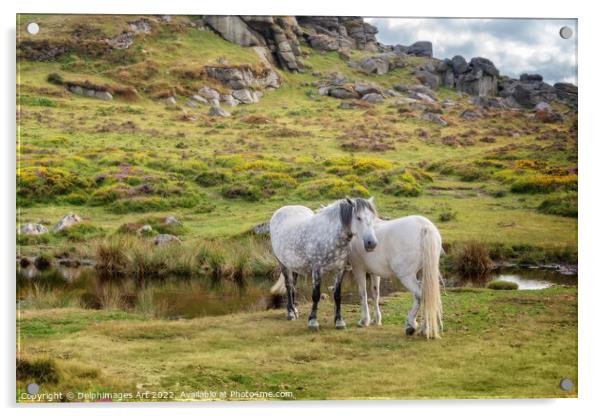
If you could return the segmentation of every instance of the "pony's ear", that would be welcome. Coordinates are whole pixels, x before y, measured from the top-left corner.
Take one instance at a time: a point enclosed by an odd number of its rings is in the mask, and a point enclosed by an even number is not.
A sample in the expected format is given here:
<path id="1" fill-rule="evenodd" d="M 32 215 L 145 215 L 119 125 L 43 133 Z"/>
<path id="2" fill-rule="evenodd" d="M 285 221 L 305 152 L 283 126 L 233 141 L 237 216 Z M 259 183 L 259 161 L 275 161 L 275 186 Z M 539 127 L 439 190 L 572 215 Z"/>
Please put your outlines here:
<path id="1" fill-rule="evenodd" d="M 368 200 L 368 201 L 370 204 L 374 205 L 374 196 L 371 196 Z"/>
<path id="2" fill-rule="evenodd" d="M 352 199 L 347 196 L 345 198 L 348 203 L 353 207 L 355 207 L 355 203 Z"/>

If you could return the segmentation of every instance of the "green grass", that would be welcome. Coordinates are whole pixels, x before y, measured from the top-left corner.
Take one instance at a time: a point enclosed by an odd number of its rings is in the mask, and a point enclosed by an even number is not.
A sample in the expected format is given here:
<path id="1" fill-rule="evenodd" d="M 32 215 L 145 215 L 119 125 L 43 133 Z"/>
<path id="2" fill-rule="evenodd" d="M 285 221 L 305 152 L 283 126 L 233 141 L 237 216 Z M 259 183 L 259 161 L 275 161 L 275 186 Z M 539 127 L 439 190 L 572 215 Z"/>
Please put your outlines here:
<path id="1" fill-rule="evenodd" d="M 444 312 L 444 331 L 441 340 L 431 340 L 403 335 L 403 324 L 412 299 L 406 293 L 384 299 L 382 327 L 357 328 L 353 324 L 359 317 L 358 306 L 345 306 L 343 315 L 349 326 L 346 331 L 335 331 L 329 301 L 323 301 L 319 316 L 322 327 L 319 333 L 307 331 L 305 319 L 309 305 L 301 305 L 301 320 L 285 322 L 283 310 L 240 314 L 180 321 L 142 319 L 137 315 L 113 312 L 72 309 L 33 310 L 23 311 L 18 318 L 19 338 L 19 357 L 31 361 L 43 359 L 51 361 L 61 375 L 56 383 L 42 384 L 42 391 L 90 391 L 89 379 L 74 372 L 74 368 L 84 368 L 95 377 L 102 380 L 103 391 L 167 390 L 177 392 L 199 390 L 243 390 L 292 391 L 295 399 L 388 399 L 550 397 L 576 397 L 577 389 L 566 392 L 558 388 L 559 380 L 565 376 L 577 382 L 577 310 L 576 289 L 553 288 L 540 291 L 494 291 L 486 289 L 450 290 L 443 296 Z M 23 378 L 16 383 L 20 391 L 31 378 Z"/>

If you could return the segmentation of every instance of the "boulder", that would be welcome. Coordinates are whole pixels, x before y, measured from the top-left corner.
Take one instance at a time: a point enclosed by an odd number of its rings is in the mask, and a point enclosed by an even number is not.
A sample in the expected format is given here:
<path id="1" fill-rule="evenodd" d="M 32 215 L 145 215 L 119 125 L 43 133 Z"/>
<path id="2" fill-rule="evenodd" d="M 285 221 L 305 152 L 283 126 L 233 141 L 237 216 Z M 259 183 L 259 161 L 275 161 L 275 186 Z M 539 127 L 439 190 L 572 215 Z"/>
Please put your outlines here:
<path id="1" fill-rule="evenodd" d="M 363 100 L 370 103 L 375 104 L 381 103 L 384 102 L 384 98 L 381 94 L 375 93 L 368 93 L 363 96 L 362 99 Z"/>
<path id="2" fill-rule="evenodd" d="M 318 90 L 318 94 L 321 96 L 325 96 L 329 95 L 329 90 L 331 89 L 327 86 L 321 86 Z"/>
<path id="3" fill-rule="evenodd" d="M 48 229 L 44 226 L 42 224 L 34 223 L 25 223 L 27 224 L 22 224 L 19 229 L 19 234 L 26 235 L 39 235 L 43 234 L 48 233 Z"/>
<path id="4" fill-rule="evenodd" d="M 175 98 L 176 97 L 171 96 L 165 99 L 165 104 L 169 107 L 175 107 L 177 106 L 177 102 Z"/>
<path id="5" fill-rule="evenodd" d="M 381 93 L 381 89 L 376 85 L 372 83 L 366 82 L 360 82 L 356 81 L 353 87 L 355 91 L 359 94 L 363 96 L 367 94 L 374 93 L 380 94 Z"/>
<path id="6" fill-rule="evenodd" d="M 403 57 L 393 52 L 386 52 L 366 57 L 357 61 L 350 62 L 350 66 L 358 68 L 365 72 L 380 75 L 384 74 L 394 69 L 405 65 L 405 61 Z"/>
<path id="7" fill-rule="evenodd" d="M 247 89 L 241 89 L 239 90 L 235 90 L 232 92 L 232 96 L 237 100 L 244 104 L 250 104 L 257 103 L 258 101 L 257 97 L 256 97 L 254 92 Z"/>
<path id="8" fill-rule="evenodd" d="M 470 63 L 470 67 L 474 70 L 474 69 L 478 69 L 482 70 L 484 74 L 489 75 L 493 77 L 499 76 L 499 70 L 495 66 L 491 60 L 481 57 L 476 57 L 471 59 Z"/>
<path id="9" fill-rule="evenodd" d="M 440 116 L 442 115 L 434 113 L 428 112 L 424 112 L 421 117 L 424 120 L 428 121 L 433 122 L 440 125 L 441 126 L 446 126 L 449 124 Z"/>
<path id="10" fill-rule="evenodd" d="M 206 98 L 203 97 L 199 95 L 194 95 L 190 98 L 193 100 L 199 103 L 203 104 L 207 104 L 209 103 Z"/>
<path id="11" fill-rule="evenodd" d="M 539 74 L 531 74 L 523 73 L 522 75 L 521 73 L 519 80 L 523 82 L 542 82 L 543 80 L 543 76 Z"/>
<path id="12" fill-rule="evenodd" d="M 483 115 L 480 111 L 476 110 L 471 110 L 467 109 L 463 111 L 462 111 L 460 115 L 461 118 L 470 121 L 483 118 Z"/>
<path id="13" fill-rule="evenodd" d="M 424 57 L 432 57 L 432 43 L 429 41 L 419 41 L 409 46 L 405 53 L 408 55 Z"/>
<path id="14" fill-rule="evenodd" d="M 211 78 L 232 89 L 245 89 L 250 88 L 258 90 L 265 89 L 270 87 L 279 88 L 281 84 L 281 79 L 276 71 L 269 67 L 265 66 L 259 69 L 249 66 L 206 66 L 205 71 L 208 77 Z M 206 98 L 211 98 L 202 94 Z"/>
<path id="15" fill-rule="evenodd" d="M 237 106 L 239 103 L 239 101 L 234 98 L 231 94 L 221 95 L 221 102 L 225 105 L 231 107 Z"/>
<path id="16" fill-rule="evenodd" d="M 114 49 L 120 50 L 129 48 L 133 44 L 134 40 L 134 32 L 122 32 L 122 33 L 112 38 L 106 40 L 107 44 L 108 44 Z"/>
<path id="17" fill-rule="evenodd" d="M 113 98 L 113 96 L 107 91 L 95 91 L 94 94 L 95 98 L 97 98 L 103 100 L 112 100 Z"/>
<path id="18" fill-rule="evenodd" d="M 160 245 L 168 243 L 181 243 L 181 240 L 177 237 L 173 235 L 169 234 L 159 234 L 153 239 L 153 243 L 156 245 Z"/>
<path id="19" fill-rule="evenodd" d="M 181 222 L 174 216 L 168 216 L 163 220 L 163 224 L 168 225 L 181 225 Z"/>
<path id="20" fill-rule="evenodd" d="M 230 15 L 208 15 L 204 17 L 204 22 L 225 39 L 240 46 L 258 46 L 265 45 L 265 40 L 258 34 L 253 31 L 240 16 Z"/>
<path id="21" fill-rule="evenodd" d="M 329 89 L 329 95 L 336 98 L 342 99 L 346 99 L 359 98 L 360 96 L 359 95 L 353 88 L 344 86 L 334 86 Z"/>
<path id="22" fill-rule="evenodd" d="M 220 107 L 218 106 L 212 106 L 209 111 L 208 113 L 210 116 L 219 117 L 229 117 L 230 115 L 230 113 L 229 113 Z"/>
<path id="23" fill-rule="evenodd" d="M 145 224 L 137 230 L 137 233 L 140 235 L 148 234 L 152 233 L 153 230 L 151 225 L 147 224 Z"/>
<path id="24" fill-rule="evenodd" d="M 76 224 L 81 222 L 82 220 L 78 215 L 71 213 L 70 213 L 61 218 L 54 226 L 53 228 L 53 232 L 57 233 L 64 229 L 72 226 Z"/>
<path id="25" fill-rule="evenodd" d="M 184 104 L 188 107 L 193 108 L 197 108 L 199 105 L 197 101 L 193 100 L 189 100 Z"/>
<path id="26" fill-rule="evenodd" d="M 552 109 L 550 105 L 546 102 L 542 102 L 544 101 L 537 103 L 534 108 L 535 111 L 552 111 Z"/>
<path id="27" fill-rule="evenodd" d="M 201 88 L 198 91 L 199 96 L 202 97 L 207 100 L 215 99 L 219 99 L 220 97 L 220 93 L 214 89 L 205 86 Z"/>
<path id="28" fill-rule="evenodd" d="M 420 70 L 414 74 L 418 80 L 420 82 L 424 85 L 427 85 L 429 88 L 434 89 L 438 88 L 440 84 L 440 77 L 431 72 L 424 70 Z"/>
<path id="29" fill-rule="evenodd" d="M 469 71 L 469 67 L 467 62 L 464 57 L 460 56 L 461 55 L 456 55 L 451 59 L 451 63 L 454 74 L 458 75 Z"/>
<path id="30" fill-rule="evenodd" d="M 507 107 L 506 103 L 503 99 L 499 97 L 483 96 L 476 96 L 471 99 L 471 101 L 475 106 L 483 108 L 496 108 L 501 109 Z"/>
<path id="31" fill-rule="evenodd" d="M 269 224 L 269 220 L 265 222 L 260 224 L 255 225 L 252 229 L 253 233 L 260 236 L 269 235 L 270 231 Z"/>
<path id="32" fill-rule="evenodd" d="M 330 36 L 323 34 L 317 34 L 309 37 L 309 42 L 311 47 L 318 50 L 323 51 L 335 51 L 339 49 L 339 43 L 336 37 Z"/>

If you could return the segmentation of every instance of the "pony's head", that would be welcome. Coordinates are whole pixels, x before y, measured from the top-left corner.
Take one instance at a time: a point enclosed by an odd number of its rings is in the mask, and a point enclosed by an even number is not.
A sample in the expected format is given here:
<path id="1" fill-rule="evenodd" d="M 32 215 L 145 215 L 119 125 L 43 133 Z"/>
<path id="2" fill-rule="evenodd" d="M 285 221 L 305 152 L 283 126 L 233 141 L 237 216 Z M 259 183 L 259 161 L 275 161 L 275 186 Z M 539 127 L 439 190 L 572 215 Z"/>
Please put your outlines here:
<path id="1" fill-rule="evenodd" d="M 374 230 L 374 220 L 376 217 L 376 210 L 373 203 L 373 197 L 367 200 L 360 198 L 353 199 L 347 198 L 341 202 L 340 207 L 341 219 L 343 226 L 347 228 L 348 232 L 362 241 L 364 246 L 365 250 L 369 252 L 374 250 L 378 242 Z"/>

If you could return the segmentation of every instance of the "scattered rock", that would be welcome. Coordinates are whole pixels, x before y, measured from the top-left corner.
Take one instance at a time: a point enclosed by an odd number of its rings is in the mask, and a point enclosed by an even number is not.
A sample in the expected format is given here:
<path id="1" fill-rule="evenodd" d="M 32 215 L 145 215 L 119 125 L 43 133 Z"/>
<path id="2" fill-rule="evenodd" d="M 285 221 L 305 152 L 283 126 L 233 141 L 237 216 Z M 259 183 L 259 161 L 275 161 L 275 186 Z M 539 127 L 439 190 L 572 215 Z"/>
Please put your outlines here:
<path id="1" fill-rule="evenodd" d="M 470 121 L 483 118 L 483 114 L 479 111 L 475 111 L 467 109 L 461 112 L 460 117 L 466 120 Z"/>
<path id="2" fill-rule="evenodd" d="M 145 224 L 137 230 L 137 232 L 139 235 L 143 235 L 152 233 L 153 230 L 151 225 L 147 224 Z"/>
<path id="3" fill-rule="evenodd" d="M 207 104 L 209 103 L 206 98 L 203 97 L 199 95 L 194 95 L 190 98 L 193 100 L 199 103 L 203 104 Z"/>
<path id="4" fill-rule="evenodd" d="M 153 243 L 156 245 L 160 245 L 168 243 L 181 243 L 181 240 L 177 237 L 173 235 L 169 234 L 159 234 L 153 239 Z"/>
<path id="5" fill-rule="evenodd" d="M 359 94 L 350 86 L 346 86 L 340 85 L 342 86 L 336 86 L 329 89 L 329 95 L 333 97 L 341 99 L 345 99 L 360 98 Z"/>
<path id="6" fill-rule="evenodd" d="M 220 107 L 218 106 L 212 106 L 210 109 L 208 114 L 211 116 L 218 117 L 229 117 L 230 115 L 230 113 L 229 113 Z"/>
<path id="7" fill-rule="evenodd" d="M 177 106 L 177 102 L 175 98 L 176 97 L 171 96 L 165 99 L 165 104 L 169 107 L 175 107 Z"/>
<path id="8" fill-rule="evenodd" d="M 255 225 L 252 229 L 252 230 L 254 234 L 263 236 L 264 235 L 269 235 L 270 231 L 269 224 L 269 222 L 270 221 Z"/>
<path id="9" fill-rule="evenodd" d="M 221 96 L 221 101 L 224 105 L 232 107 L 237 106 L 239 103 L 239 101 L 234 98 L 231 94 L 229 94 Z"/>
<path id="10" fill-rule="evenodd" d="M 168 225 L 181 225 L 181 222 L 174 216 L 168 216 L 163 220 L 163 224 Z"/>
<path id="11" fill-rule="evenodd" d="M 133 44 L 134 40 L 134 32 L 124 32 L 114 37 L 106 40 L 106 41 L 112 48 L 120 50 L 129 48 Z"/>
<path id="12" fill-rule="evenodd" d="M 542 102 L 544 101 L 537 103 L 535 107 L 534 108 L 535 111 L 552 111 L 552 109 L 550 105 L 546 102 Z"/>
<path id="13" fill-rule="evenodd" d="M 376 104 L 384 102 L 384 98 L 381 94 L 375 93 L 368 93 L 363 96 L 362 99 L 363 100 L 373 104 Z"/>
<path id="14" fill-rule="evenodd" d="M 61 218 L 55 225 L 53 228 L 53 232 L 57 233 L 64 229 L 74 225 L 81 222 L 82 220 L 78 215 L 71 213 L 70 213 Z"/>
<path id="15" fill-rule="evenodd" d="M 239 101 L 244 104 L 250 104 L 258 102 L 258 100 L 254 92 L 247 89 L 241 89 L 239 90 L 235 90 L 232 92 L 232 96 Z"/>
<path id="16" fill-rule="evenodd" d="M 190 100 L 185 103 L 185 105 L 188 107 L 193 108 L 197 108 L 199 105 L 197 101 L 193 100 Z"/>
<path id="17" fill-rule="evenodd" d="M 419 41 L 409 46 L 405 53 L 408 55 L 424 57 L 432 57 L 432 43 L 429 41 Z"/>
<path id="18" fill-rule="evenodd" d="M 27 224 L 22 224 L 19 229 L 19 234 L 26 235 L 39 235 L 43 234 L 48 233 L 48 229 L 44 226 L 42 224 L 34 223 L 25 223 Z"/>
<path id="19" fill-rule="evenodd" d="M 440 125 L 441 126 L 447 126 L 448 122 L 443 119 L 441 115 L 429 112 L 424 112 L 421 117 L 424 120 L 428 121 L 433 122 Z"/>
<path id="20" fill-rule="evenodd" d="M 203 98 L 207 101 L 208 100 L 217 99 L 218 101 L 220 97 L 220 93 L 214 89 L 205 86 L 201 88 L 198 91 L 199 96 Z"/>

